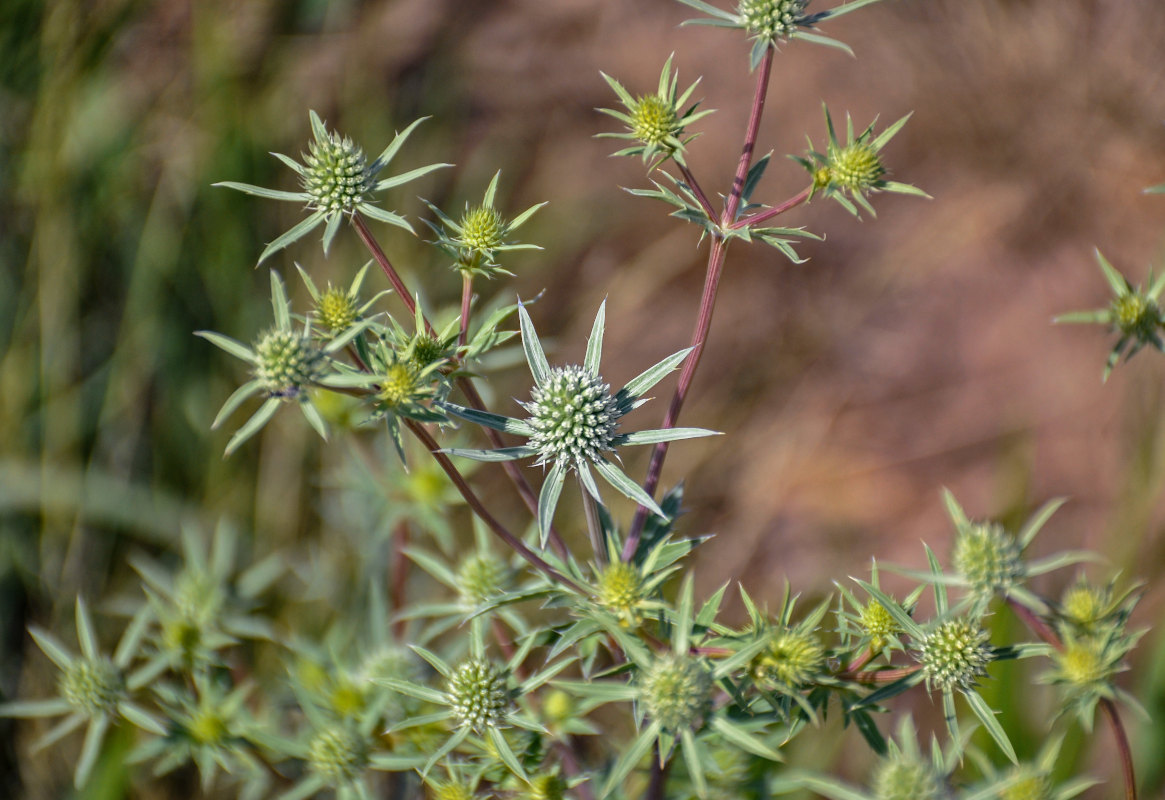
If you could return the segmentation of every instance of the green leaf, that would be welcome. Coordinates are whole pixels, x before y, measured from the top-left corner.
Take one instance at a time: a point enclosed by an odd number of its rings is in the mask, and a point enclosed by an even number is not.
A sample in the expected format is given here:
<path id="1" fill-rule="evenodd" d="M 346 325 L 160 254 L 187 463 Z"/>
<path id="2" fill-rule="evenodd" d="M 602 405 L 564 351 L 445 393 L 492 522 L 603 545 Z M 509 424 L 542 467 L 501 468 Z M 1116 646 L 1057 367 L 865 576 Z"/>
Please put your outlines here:
<path id="1" fill-rule="evenodd" d="M 61 698 L 24 701 L 14 701 L 0 704 L 0 718 L 34 718 L 56 716 L 70 712 L 73 708 L 69 702 Z"/>
<path id="2" fill-rule="evenodd" d="M 605 324 L 605 314 L 606 300 L 604 299 L 596 315 L 591 332 L 588 338 L 586 352 L 584 360 L 584 368 L 595 376 L 599 376 Z"/>
<path id="3" fill-rule="evenodd" d="M 373 189 L 376 191 L 383 191 L 412 181 L 439 169 L 452 167 L 452 164 L 444 163 L 437 163 L 414 169 L 396 176 L 378 181 Z"/>
<path id="4" fill-rule="evenodd" d="M 98 757 L 105 734 L 111 723 L 111 717 L 106 714 L 102 714 L 91 720 L 85 736 L 74 774 L 74 787 L 80 790 L 90 775 Z"/>
<path id="5" fill-rule="evenodd" d="M 388 687 L 399 693 L 439 705 L 448 705 L 448 699 L 445 694 L 433 689 L 415 684 L 411 682 L 393 678 L 372 678 L 371 683 Z"/>
<path id="6" fill-rule="evenodd" d="M 1045 503 L 1025 524 L 1016 536 L 1022 548 L 1025 550 L 1047 521 L 1067 500 L 1067 498 L 1055 498 Z"/>
<path id="7" fill-rule="evenodd" d="M 320 413 L 310 401 L 304 400 L 299 403 L 301 411 L 311 427 L 314 429 L 321 438 L 327 441 L 328 437 L 327 427 Z"/>
<path id="8" fill-rule="evenodd" d="M 118 702 L 118 710 L 122 717 L 131 723 L 144 730 L 159 736 L 166 736 L 168 731 L 165 725 L 159 720 L 134 703 L 127 701 Z"/>
<path id="9" fill-rule="evenodd" d="M 681 731 L 682 753 L 687 770 L 692 781 L 698 797 L 703 798 L 707 796 L 707 784 L 703 761 L 701 757 L 701 753 L 691 729 L 687 727 Z"/>
<path id="10" fill-rule="evenodd" d="M 1018 759 L 1013 747 L 998 720 L 995 713 L 981 696 L 976 691 L 968 691 L 963 693 L 969 705 L 984 727 L 1007 757 L 1014 764 L 1018 764 Z"/>
<path id="11" fill-rule="evenodd" d="M 773 749 L 757 738 L 723 717 L 717 716 L 712 718 L 711 727 L 722 735 L 724 739 L 745 751 L 769 760 L 778 762 L 784 760 L 780 753 Z"/>
<path id="12" fill-rule="evenodd" d="M 305 192 L 291 192 L 269 189 L 248 184 L 228 181 L 211 184 L 215 187 L 231 188 L 252 195 L 275 200 L 299 202 L 307 202 L 312 199 L 311 195 Z M 273 154 L 284 159 L 278 154 Z"/>
<path id="13" fill-rule="evenodd" d="M 841 782 L 823 776 L 801 773 L 790 779 L 799 786 L 810 790 L 833 800 L 869 800 L 869 796 Z"/>
<path id="14" fill-rule="evenodd" d="M 516 460 L 537 455 L 539 450 L 525 446 L 514 446 L 516 447 L 500 448 L 491 450 L 479 449 L 454 448 L 444 449 L 440 451 L 447 454 L 484 462 L 499 462 Z"/>
<path id="15" fill-rule="evenodd" d="M 690 7 L 726 22 L 731 23 L 735 26 L 741 24 L 738 16 L 710 4 L 701 0 L 679 0 L 679 2 Z"/>
<path id="16" fill-rule="evenodd" d="M 251 350 L 239 341 L 219 333 L 211 331 L 196 331 L 194 335 L 201 337 L 227 352 L 241 359 L 252 363 L 256 363 L 256 356 Z"/>
<path id="17" fill-rule="evenodd" d="M 633 432 L 621 435 L 618 439 L 618 444 L 627 445 L 634 445 L 653 444 L 700 437 L 723 435 L 719 432 L 698 428 L 670 428 Z"/>
<path id="18" fill-rule="evenodd" d="M 397 133 L 393 140 L 377 158 L 373 163 L 373 168 L 378 169 L 383 168 L 391 161 L 410 135 L 418 126 L 429 118 L 428 116 L 419 118 L 409 125 L 404 131 Z"/>
<path id="19" fill-rule="evenodd" d="M 519 303 L 518 309 L 523 348 L 527 361 L 536 384 L 541 387 L 549 380 L 550 372 L 550 367 L 529 315 L 523 304 Z"/>
<path id="20" fill-rule="evenodd" d="M 269 243 L 261 253 L 257 262 L 257 266 L 261 264 L 272 255 L 309 234 L 325 220 L 325 214 L 321 211 L 315 211 L 305 219 Z"/>
<path id="21" fill-rule="evenodd" d="M 492 726 L 487 729 L 487 735 L 496 752 L 508 769 L 524 781 L 529 780 L 521 764 L 503 734 L 498 728 Z"/>
<path id="22" fill-rule="evenodd" d="M 1098 248 L 1095 252 L 1095 257 L 1105 278 L 1113 292 L 1117 296 L 1122 296 L 1128 293 L 1130 289 L 1128 282 L 1103 255 Z"/>
<path id="23" fill-rule="evenodd" d="M 652 498 L 637 484 L 612 463 L 604 459 L 600 459 L 592 464 L 602 477 L 614 488 L 625 496 L 643 506 L 655 514 L 666 519 L 667 516 Z"/>
<path id="24" fill-rule="evenodd" d="M 274 415 L 278 410 L 282 402 L 279 398 L 269 398 L 252 416 L 248 421 L 233 434 L 224 451 L 224 457 L 228 456 L 246 441 L 257 433 Z"/>
<path id="25" fill-rule="evenodd" d="M 90 661 L 96 661 L 99 655 L 92 623 L 84 600 L 79 595 L 75 602 L 75 616 L 78 639 L 82 655 Z"/>
<path id="26" fill-rule="evenodd" d="M 326 257 L 330 251 L 331 245 L 339 229 L 340 225 L 343 220 L 343 215 L 339 213 L 333 213 L 327 220 L 322 238 L 322 248 Z"/>
<path id="27" fill-rule="evenodd" d="M 537 514 L 540 537 L 541 547 L 545 549 L 553 519 L 554 513 L 562 491 L 566 475 L 566 467 L 564 461 L 557 461 L 553 466 L 545 478 L 538 497 Z"/>
<path id="28" fill-rule="evenodd" d="M 622 392 L 633 398 L 640 397 L 646 392 L 653 387 L 668 374 L 679 366 L 687 357 L 693 348 L 687 348 L 671 355 L 656 364 L 631 380 L 623 387 Z"/>
<path id="29" fill-rule="evenodd" d="M 415 234 L 415 231 L 411 224 L 403 217 L 395 213 L 385 210 L 366 202 L 358 204 L 357 208 L 358 212 L 368 217 L 385 223 L 394 225 Z"/>
<path id="30" fill-rule="evenodd" d="M 525 421 L 481 410 L 474 409 L 447 402 L 439 402 L 434 405 L 451 414 L 467 421 L 506 433 L 528 437 L 534 434 L 534 429 Z"/>
<path id="31" fill-rule="evenodd" d="M 662 730 L 659 722 L 653 721 L 647 728 L 642 731 L 629 748 L 625 750 L 612 769 L 602 787 L 597 800 L 604 800 L 627 776 L 648 753 Z"/>

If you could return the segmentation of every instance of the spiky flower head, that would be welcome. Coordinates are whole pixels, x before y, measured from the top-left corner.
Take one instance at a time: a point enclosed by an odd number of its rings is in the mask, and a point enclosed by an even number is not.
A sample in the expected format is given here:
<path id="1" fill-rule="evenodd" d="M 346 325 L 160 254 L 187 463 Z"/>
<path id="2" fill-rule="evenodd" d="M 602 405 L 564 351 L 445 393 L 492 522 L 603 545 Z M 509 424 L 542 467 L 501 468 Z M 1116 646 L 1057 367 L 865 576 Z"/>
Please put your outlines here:
<path id="1" fill-rule="evenodd" d="M 462 561 L 457 573 L 457 581 L 463 604 L 471 608 L 486 604 L 505 592 L 508 585 L 509 571 L 501 561 L 489 554 L 470 556 Z"/>
<path id="2" fill-rule="evenodd" d="M 300 155 L 306 168 L 301 180 L 304 190 L 311 196 L 310 207 L 332 213 L 351 211 L 363 200 L 374 184 L 363 150 L 350 139 L 332 131 L 309 144 L 309 153 Z"/>
<path id="3" fill-rule="evenodd" d="M 359 317 L 359 310 L 357 297 L 352 293 L 329 285 L 328 289 L 320 295 L 316 304 L 315 317 L 325 328 L 333 333 L 343 331 L 356 322 Z"/>
<path id="4" fill-rule="evenodd" d="M 939 800 L 946 796 L 943 780 L 928 763 L 907 753 L 895 753 L 880 762 L 875 773 L 872 786 L 876 800 Z"/>
<path id="5" fill-rule="evenodd" d="M 289 399 L 295 399 L 303 388 L 318 380 L 324 372 L 325 359 L 322 353 L 309 338 L 293 331 L 275 328 L 262 335 L 253 346 L 256 360 L 253 372 L 268 396 Z"/>
<path id="6" fill-rule="evenodd" d="M 527 421 L 534 431 L 529 445 L 539 451 L 538 463 L 551 463 L 559 460 L 574 461 L 597 461 L 607 452 L 613 451 L 620 411 L 618 402 L 611 394 L 610 387 L 601 377 L 578 365 L 552 368 L 545 382 L 532 389 L 530 402 L 524 405 L 531 416 Z"/>
<path id="7" fill-rule="evenodd" d="M 1090 690 L 1111 680 L 1114 675 L 1122 669 L 1121 662 L 1122 654 L 1115 648 L 1111 647 L 1109 637 L 1084 636 L 1068 638 L 1064 643 L 1064 648 L 1053 654 L 1057 675 L 1063 682 L 1073 689 L 1083 691 Z"/>
<path id="8" fill-rule="evenodd" d="M 407 361 L 401 361 L 389 365 L 382 376 L 376 398 L 388 409 L 394 410 L 402 408 L 417 401 L 419 395 L 426 387 L 420 376 L 420 371 Z"/>
<path id="9" fill-rule="evenodd" d="M 1092 584 L 1084 575 L 1080 575 L 1074 583 L 1065 589 L 1060 601 L 1059 608 L 1061 620 L 1079 631 L 1095 632 L 1107 625 L 1123 626 L 1139 596 L 1141 587 L 1135 585 L 1118 594 L 1115 585 L 1115 581 L 1103 586 Z"/>
<path id="10" fill-rule="evenodd" d="M 109 659 L 99 656 L 95 658 L 77 658 L 64 669 L 59 678 L 59 689 L 62 697 L 73 707 L 90 717 L 116 713 L 118 704 L 125 696 L 125 680 L 121 672 Z"/>
<path id="11" fill-rule="evenodd" d="M 471 786 L 461 781 L 455 780 L 450 780 L 435 785 L 433 789 L 433 796 L 434 800 L 472 800 L 476 795 Z"/>
<path id="12" fill-rule="evenodd" d="M 915 187 L 886 179 L 887 170 L 882 160 L 881 151 L 905 124 L 911 115 L 907 114 L 877 136 L 873 134 L 874 123 L 856 135 L 852 119 L 847 113 L 845 142 L 839 142 L 828 108 L 823 107 L 828 137 L 825 153 L 812 150 L 812 141 L 805 157 L 792 157 L 811 174 L 811 194 L 820 193 L 835 200 L 855 216 L 859 213 L 859 206 L 873 216 L 876 214 L 866 195 L 885 191 L 925 197 L 930 197 Z"/>
<path id="13" fill-rule="evenodd" d="M 666 732 L 678 734 L 684 730 L 695 730 L 701 727 L 711 710 L 713 683 L 712 675 L 702 661 L 685 653 L 669 652 L 657 657 L 643 675 L 639 690 L 639 697 L 649 717 L 659 723 Z"/>
<path id="14" fill-rule="evenodd" d="M 883 604 L 876 600 L 871 600 L 860 608 L 858 615 L 858 621 L 864 635 L 870 638 L 872 651 L 879 651 L 885 646 L 889 637 L 896 635 L 901 632 L 901 627 Z"/>
<path id="15" fill-rule="evenodd" d="M 521 796 L 523 800 L 563 800 L 565 796 L 566 783 L 561 776 L 556 773 L 543 773 L 532 778 Z"/>
<path id="16" fill-rule="evenodd" d="M 482 252 L 489 252 L 503 244 L 503 234 L 505 223 L 500 213 L 495 208 L 484 206 L 479 206 L 466 211 L 460 222 L 461 228 L 461 240 L 466 248 Z"/>
<path id="17" fill-rule="evenodd" d="M 598 605 L 616 617 L 622 627 L 636 628 L 643 620 L 642 602 L 645 598 L 643 580 L 639 570 L 635 565 L 621 561 L 614 561 L 600 571 L 596 584 L 595 598 Z"/>
<path id="18" fill-rule="evenodd" d="M 940 624 L 927 634 L 921 642 L 921 651 L 919 657 L 928 686 L 933 685 L 944 691 L 973 689 L 978 678 L 986 674 L 986 667 L 996 656 L 989 642 L 989 634 L 980 627 L 964 619 L 953 619 Z"/>
<path id="19" fill-rule="evenodd" d="M 1057 316 L 1054 321 L 1058 323 L 1096 323 L 1106 325 L 1119 337 L 1109 354 L 1102 377 L 1105 381 L 1122 356 L 1127 361 L 1144 347 L 1150 346 L 1165 353 L 1165 342 L 1161 336 L 1165 318 L 1158 303 L 1160 295 L 1165 286 L 1165 273 L 1154 280 L 1151 270 L 1148 277 L 1150 288 L 1146 291 L 1134 286 L 1097 250 L 1094 256 L 1112 292 L 1112 299 L 1107 308 L 1073 312 Z"/>
<path id="20" fill-rule="evenodd" d="M 654 499 L 605 456 L 621 445 L 648 444 L 711 435 L 709 430 L 686 428 L 619 433 L 620 419 L 643 402 L 640 397 L 686 358 L 688 350 L 676 353 L 643 372 L 614 394 L 599 373 L 605 322 L 605 301 L 592 327 L 583 364 L 551 368 L 526 308 L 520 304 L 518 310 L 524 352 L 535 382 L 530 401 L 521 404 L 530 415 L 525 421 L 442 402 L 438 408 L 471 422 L 528 438 L 527 445 L 499 450 L 450 449 L 446 452 L 479 460 L 498 461 L 537 456 L 536 464 L 552 464 L 539 494 L 538 523 L 544 546 L 567 473 L 577 472 L 579 480 L 592 497 L 601 501 L 592 468 L 615 489 L 661 517 L 667 517 Z"/>
<path id="21" fill-rule="evenodd" d="M 797 30 L 797 26 L 805 23 L 805 10 L 809 0 L 741 0 L 738 6 L 738 12 L 750 34 L 772 41 L 787 39 Z"/>
<path id="22" fill-rule="evenodd" d="M 634 97 L 617 80 L 603 73 L 603 78 L 616 93 L 624 107 L 623 111 L 602 108 L 597 110 L 623 122 L 627 127 L 627 133 L 599 133 L 600 138 L 619 138 L 633 141 L 637 144 L 612 154 L 618 156 L 640 155 L 652 170 L 670 157 L 683 166 L 685 145 L 696 137 L 686 135 L 686 127 L 712 111 L 697 111 L 698 102 L 684 108 L 699 82 L 694 82 L 682 94 L 678 94 L 678 70 L 672 71 L 673 54 L 666 61 L 655 93 Z"/>
<path id="23" fill-rule="evenodd" d="M 973 591 L 981 595 L 988 595 L 1010 589 L 1024 576 L 1025 570 L 1021 556 L 1022 548 L 1016 538 L 996 522 L 984 522 L 961 526 L 956 539 L 953 558 L 955 568 L 969 583 Z"/>
<path id="24" fill-rule="evenodd" d="M 480 732 L 488 728 L 499 727 L 504 723 L 513 705 L 511 693 L 508 687 L 508 672 L 503 668 L 483 658 L 471 658 L 458 666 L 449 681 L 447 694 L 455 715 L 461 725 Z"/>
<path id="25" fill-rule="evenodd" d="M 1001 789 L 998 795 L 999 800 L 1053 800 L 1053 784 L 1049 775 L 1044 772 L 1034 770 L 1029 767 L 1021 767 L 1014 770 L 1008 779 L 1008 783 Z"/>
<path id="26" fill-rule="evenodd" d="M 369 764 L 369 744 L 366 738 L 347 726 L 338 726 L 318 732 L 311 741 L 308 748 L 308 762 L 312 770 L 330 785 L 335 786 L 351 783 L 360 777 Z"/>
<path id="27" fill-rule="evenodd" d="M 412 231 L 411 225 L 402 217 L 373 204 L 372 194 L 410 181 L 449 164 L 435 164 L 415 169 L 398 176 L 377 180 L 376 176 L 387 166 L 409 135 L 424 119 L 418 120 L 399 133 L 375 161 L 368 162 L 363 150 L 350 139 L 328 129 L 314 110 L 309 115 L 313 136 L 306 154 L 301 154 L 302 163 L 278 153 L 273 154 L 298 174 L 302 191 L 292 192 L 271 189 L 230 181 L 215 184 L 264 198 L 301 203 L 311 212 L 307 218 L 268 244 L 260 256 L 259 263 L 324 224 L 323 249 L 327 253 L 343 219 L 359 214 Z"/>
<path id="28" fill-rule="evenodd" d="M 774 631 L 770 636 L 768 645 L 753 662 L 752 671 L 757 681 L 763 684 L 773 684 L 794 689 L 806 685 L 818 675 L 824 665 L 825 651 L 818 637 L 809 631 L 793 629 Z"/>

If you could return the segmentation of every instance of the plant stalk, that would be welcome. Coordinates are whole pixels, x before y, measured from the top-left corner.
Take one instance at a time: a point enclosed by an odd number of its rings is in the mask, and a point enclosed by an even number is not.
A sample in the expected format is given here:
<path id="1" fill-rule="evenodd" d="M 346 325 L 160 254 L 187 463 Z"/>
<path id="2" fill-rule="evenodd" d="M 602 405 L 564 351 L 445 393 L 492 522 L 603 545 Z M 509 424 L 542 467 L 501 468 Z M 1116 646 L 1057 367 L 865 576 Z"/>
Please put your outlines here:
<path id="1" fill-rule="evenodd" d="M 453 482 L 469 506 L 477 515 L 502 541 L 550 579 L 581 595 L 587 594 L 579 585 L 560 573 L 530 549 L 490 513 L 446 454 L 442 452 L 439 445 L 421 424 L 412 419 L 402 418 L 406 427 L 422 442 Z"/>
<path id="2" fill-rule="evenodd" d="M 661 428 L 668 429 L 675 427 L 701 357 L 711 323 L 718 288 L 726 257 L 727 241 L 719 236 L 714 236 L 711 244 L 704 287 L 695 328 L 691 340 L 692 351 L 685 361 L 670 405 Z M 758 72 L 757 82 L 741 155 L 731 192 L 726 201 L 720 224 L 727 226 L 733 221 L 739 207 L 747 174 L 751 165 L 768 89 L 773 60 L 774 51 L 771 47 L 767 50 Z M 644 484 L 646 493 L 653 496 L 657 488 L 668 449 L 668 442 L 655 445 Z M 636 511 L 622 555 L 623 561 L 630 561 L 636 553 L 648 510 L 641 505 Z"/>
<path id="3" fill-rule="evenodd" d="M 459 346 L 464 348 L 467 344 L 468 336 L 473 278 L 472 273 L 468 270 L 463 270 L 462 275 L 461 318 L 460 323 Z"/>

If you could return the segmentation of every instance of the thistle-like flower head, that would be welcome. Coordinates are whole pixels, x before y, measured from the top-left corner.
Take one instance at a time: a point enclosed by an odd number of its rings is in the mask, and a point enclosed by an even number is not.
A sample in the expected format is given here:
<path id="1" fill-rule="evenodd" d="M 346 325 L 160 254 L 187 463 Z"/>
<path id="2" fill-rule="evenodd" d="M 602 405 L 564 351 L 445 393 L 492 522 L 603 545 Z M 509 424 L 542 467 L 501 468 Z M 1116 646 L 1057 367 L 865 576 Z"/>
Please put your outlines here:
<path id="1" fill-rule="evenodd" d="M 550 466 L 539 496 L 538 521 L 544 544 L 567 473 L 574 471 L 585 490 L 602 503 L 592 469 L 621 493 L 660 516 L 666 516 L 653 499 L 606 456 L 624 445 L 647 444 L 710 435 L 711 431 L 691 427 L 623 433 L 618 429 L 621 418 L 644 402 L 641 396 L 684 360 L 689 350 L 679 351 L 650 368 L 613 393 L 599 371 L 605 323 L 605 302 L 600 308 L 591 331 L 583 364 L 551 368 L 525 306 L 518 307 L 523 347 L 535 383 L 529 401 L 521 404 L 530 416 L 521 420 L 441 402 L 438 407 L 456 416 L 501 431 L 526 437 L 527 445 L 496 450 L 451 449 L 447 452 L 479 460 L 496 461 L 536 456 L 536 464 Z"/>
<path id="2" fill-rule="evenodd" d="M 432 243 L 452 259 L 452 267 L 465 274 L 476 275 L 491 279 L 500 275 L 514 275 L 498 263 L 499 254 L 515 250 L 543 249 L 536 245 L 511 241 L 511 234 L 532 217 L 546 202 L 535 204 L 508 221 L 495 206 L 496 197 L 501 171 L 493 176 L 480 205 L 471 206 L 467 203 L 463 214 L 457 222 L 431 203 L 424 201 L 438 218 L 440 225 L 425 221 L 438 237 Z"/>
<path id="3" fill-rule="evenodd" d="M 775 631 L 770 637 L 768 646 L 754 661 L 752 667 L 753 676 L 761 683 L 767 685 L 777 684 L 785 688 L 796 689 L 810 683 L 822 670 L 825 660 L 825 650 L 818 637 L 809 631 L 796 629 Z"/>
<path id="4" fill-rule="evenodd" d="M 449 681 L 447 693 L 456 718 L 461 725 L 479 732 L 487 728 L 503 726 L 513 705 L 512 695 L 508 687 L 508 673 L 500 666 L 483 658 L 470 658 L 457 667 Z"/>
<path id="5" fill-rule="evenodd" d="M 659 723 L 666 732 L 677 733 L 684 730 L 696 730 L 702 726 L 712 707 L 713 678 L 711 673 L 701 660 L 689 655 L 670 652 L 659 656 L 643 674 L 639 690 L 639 697 L 649 717 Z"/>
<path id="6" fill-rule="evenodd" d="M 859 134 L 855 134 L 852 118 L 846 116 L 846 140 L 839 142 L 828 108 L 823 107 L 828 137 L 825 153 L 814 150 L 810 140 L 806 157 L 791 157 L 809 171 L 812 181 L 811 192 L 832 198 L 856 217 L 859 213 L 859 206 L 873 216 L 877 216 L 867 197 L 869 193 L 890 192 L 927 197 L 926 193 L 913 186 L 885 179 L 887 172 L 880 152 L 905 124 L 911 115 L 907 114 L 876 136 L 873 132 L 874 122 Z"/>
<path id="7" fill-rule="evenodd" d="M 358 213 L 412 231 L 411 225 L 399 215 L 373 204 L 373 194 L 413 180 L 449 164 L 433 164 L 392 177 L 378 180 L 376 176 L 386 167 L 411 133 L 425 118 L 417 120 L 396 136 L 378 158 L 369 163 L 363 149 L 348 138 L 328 129 L 314 110 L 309 115 L 313 136 L 306 153 L 301 154 L 302 163 L 278 153 L 273 154 L 299 175 L 302 191 L 294 192 L 269 189 L 248 184 L 229 181 L 214 184 L 265 198 L 302 203 L 310 213 L 307 218 L 269 243 L 259 257 L 259 263 L 324 224 L 323 249 L 327 253 L 343 219 Z"/>
<path id="8" fill-rule="evenodd" d="M 986 667 L 995 657 L 994 650 L 989 643 L 989 634 L 976 624 L 968 620 L 956 618 L 939 624 L 923 638 L 919 656 L 927 682 L 946 692 L 955 689 L 968 690 L 974 687 L 979 677 L 986 675 Z"/>
<path id="9" fill-rule="evenodd" d="M 1006 591 L 1015 585 L 1025 572 L 1021 556 L 1021 544 L 997 522 L 971 523 L 958 531 L 953 556 L 954 567 L 968 581 L 975 592 L 988 595 L 998 591 Z"/>
<path id="10" fill-rule="evenodd" d="M 813 13 L 807 10 L 812 0 L 738 0 L 735 11 L 727 11 L 702 0 L 679 0 L 684 4 L 709 16 L 685 21 L 684 25 L 695 24 L 743 30 L 753 42 L 750 57 L 751 68 L 755 69 L 769 51 L 790 40 L 797 39 L 840 49 L 853 56 L 852 50 L 842 42 L 823 35 L 816 30 L 817 23 L 840 16 L 879 0 L 851 0 L 833 8 Z"/>
<path id="11" fill-rule="evenodd" d="M 597 110 L 625 123 L 627 132 L 597 134 L 601 138 L 618 138 L 632 141 L 636 144 L 611 154 L 617 156 L 639 155 L 653 169 L 670 158 L 683 166 L 685 146 L 697 135 L 688 135 L 686 129 L 690 125 L 713 111 L 709 110 L 697 111 L 699 102 L 686 105 L 699 83 L 699 79 L 680 94 L 678 90 L 678 70 L 672 70 L 673 53 L 664 64 L 656 92 L 636 98 L 617 80 L 602 72 L 603 77 L 618 96 L 623 106 L 623 111 L 601 108 Z"/>
<path id="12" fill-rule="evenodd" d="M 342 786 L 351 784 L 361 777 L 370 762 L 369 757 L 370 747 L 367 739 L 349 725 L 338 725 L 317 732 L 308 746 L 308 763 L 312 771 L 331 786 Z"/>
<path id="13" fill-rule="evenodd" d="M 1165 353 L 1165 340 L 1161 337 L 1165 319 L 1158 302 L 1162 291 L 1165 287 L 1165 273 L 1155 279 L 1150 271 L 1148 281 L 1150 288 L 1146 291 L 1134 286 L 1097 250 L 1095 254 L 1100 269 L 1113 294 L 1108 307 L 1096 310 L 1071 312 L 1057 316 L 1054 321 L 1058 323 L 1093 323 L 1107 325 L 1118 338 L 1108 356 L 1101 380 L 1106 380 L 1122 356 L 1127 361 L 1147 345 Z"/>

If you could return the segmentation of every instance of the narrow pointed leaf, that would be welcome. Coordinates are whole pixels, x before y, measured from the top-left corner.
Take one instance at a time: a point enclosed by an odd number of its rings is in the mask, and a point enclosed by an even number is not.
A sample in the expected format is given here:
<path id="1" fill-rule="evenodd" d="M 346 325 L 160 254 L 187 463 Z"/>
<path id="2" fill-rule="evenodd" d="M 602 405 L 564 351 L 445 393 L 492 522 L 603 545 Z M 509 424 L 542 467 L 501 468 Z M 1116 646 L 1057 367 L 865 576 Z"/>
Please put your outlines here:
<path id="1" fill-rule="evenodd" d="M 634 378 L 623 389 L 629 396 L 638 398 L 653 387 L 668 374 L 679 366 L 688 356 L 693 348 L 687 348 L 669 356 Z"/>
<path id="2" fill-rule="evenodd" d="M 377 158 L 374 163 L 377 167 L 384 167 L 390 162 L 405 142 L 409 136 L 418 126 L 430 117 L 425 116 L 416 120 L 395 136 L 393 140 Z"/>
<path id="3" fill-rule="evenodd" d="M 240 342 L 232 338 L 213 331 L 196 331 L 194 335 L 201 337 L 234 356 L 251 363 L 256 362 L 256 356 L 250 349 Z"/>
<path id="4" fill-rule="evenodd" d="M 291 192 L 275 190 L 243 183 L 225 181 L 211 184 L 215 187 L 231 188 L 247 194 L 264 198 L 284 201 L 305 202 L 311 201 L 311 196 L 305 192 Z"/>
<path id="5" fill-rule="evenodd" d="M 558 503 L 565 480 L 566 471 L 565 462 L 557 461 L 546 476 L 539 494 L 537 512 L 541 547 L 545 549 L 555 510 Z"/>
<path id="6" fill-rule="evenodd" d="M 503 432 L 528 437 L 534 435 L 534 429 L 525 421 L 485 411 L 470 408 L 447 402 L 442 402 L 435 404 L 441 409 L 460 418 L 479 425 Z"/>
<path id="7" fill-rule="evenodd" d="M 410 182 L 439 169 L 452 167 L 452 164 L 444 163 L 436 163 L 414 169 L 404 173 L 385 179 L 378 181 L 375 186 L 375 191 L 382 191 L 388 189 Z"/>
<path id="8" fill-rule="evenodd" d="M 585 369 L 595 376 L 599 375 L 604 333 L 606 300 L 604 299 L 596 315 L 591 332 L 588 338 L 584 364 Z"/>
<path id="9" fill-rule="evenodd" d="M 981 696 L 976 691 L 968 691 L 963 694 L 969 705 L 984 727 L 1007 757 L 1014 764 L 1018 764 L 1018 759 L 1013 747 L 998 720 L 995 713 Z"/>
<path id="10" fill-rule="evenodd" d="M 667 516 L 653 499 L 637 484 L 627 476 L 617 467 L 609 461 L 601 459 L 594 463 L 594 467 L 605 480 L 614 488 L 658 516 L 667 520 Z"/>
<path id="11" fill-rule="evenodd" d="M 324 212 L 316 211 L 268 244 L 259 256 L 257 265 L 261 265 L 267 258 L 307 235 L 322 223 L 325 219 Z"/>
<path id="12" fill-rule="evenodd" d="M 1045 503 L 1022 528 L 1016 536 L 1022 549 L 1026 549 L 1031 542 L 1054 513 L 1066 502 L 1068 498 L 1055 498 Z"/>
<path id="13" fill-rule="evenodd" d="M 233 434 L 224 451 L 224 456 L 228 456 L 246 441 L 257 433 L 274 415 L 278 410 L 282 402 L 279 398 L 270 398 L 262 405 L 248 421 Z"/>
<path id="14" fill-rule="evenodd" d="M 523 304 L 519 304 L 518 311 L 524 352 L 533 377 L 537 386 L 542 386 L 549 380 L 550 368 L 543 349 L 537 335 L 531 319 Z"/>
<path id="15" fill-rule="evenodd" d="M 635 767 L 650 751 L 661 731 L 659 723 L 653 721 L 647 728 L 642 731 L 636 739 L 617 761 L 599 793 L 598 800 L 604 800 L 630 773 Z"/>
<path id="16" fill-rule="evenodd" d="M 634 445 L 653 444 L 693 438 L 722 435 L 718 432 L 700 428 L 673 428 L 669 429 L 660 429 L 634 432 L 622 435 L 619 443 L 626 445 Z"/>
<path id="17" fill-rule="evenodd" d="M 103 740 L 111 721 L 108 715 L 103 714 L 91 721 L 86 733 L 74 774 L 74 785 L 78 790 L 85 784 L 95 764 L 100 751 Z"/>

